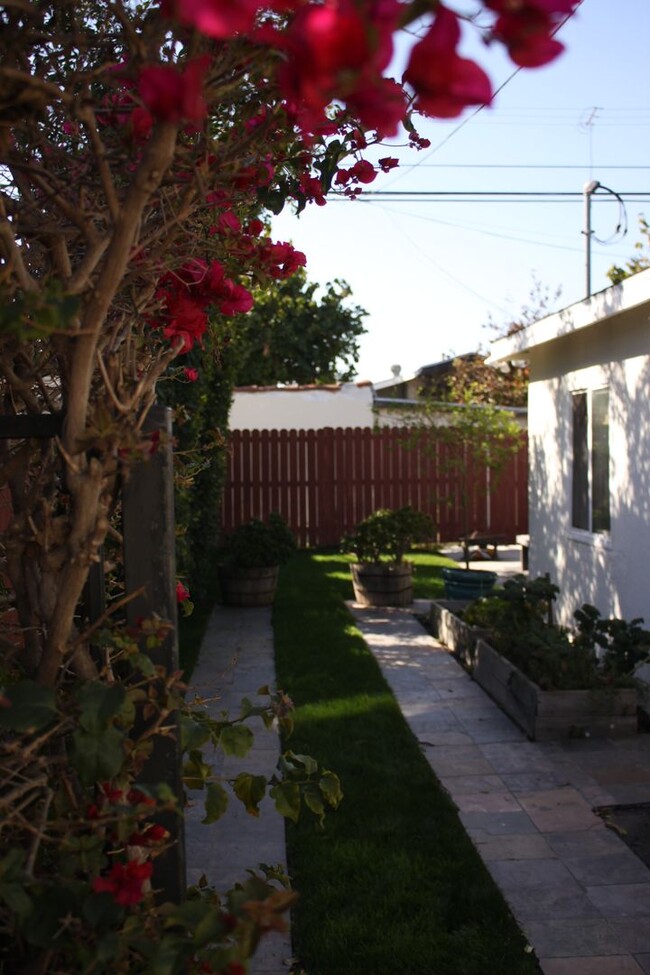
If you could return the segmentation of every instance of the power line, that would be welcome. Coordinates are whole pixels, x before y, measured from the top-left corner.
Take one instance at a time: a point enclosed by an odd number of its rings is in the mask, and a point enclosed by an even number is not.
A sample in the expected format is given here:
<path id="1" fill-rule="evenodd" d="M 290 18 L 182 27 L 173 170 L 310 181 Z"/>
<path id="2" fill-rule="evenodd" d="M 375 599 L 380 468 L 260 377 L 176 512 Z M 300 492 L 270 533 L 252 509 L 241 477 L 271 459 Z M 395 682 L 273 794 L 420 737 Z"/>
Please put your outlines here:
<path id="1" fill-rule="evenodd" d="M 362 198 L 368 202 L 378 198 L 390 200 L 424 203 L 434 202 L 529 203 L 543 202 L 564 203 L 572 203 L 583 199 L 584 195 L 582 191 L 476 191 L 454 190 L 426 191 L 364 190 Z M 628 202 L 650 202 L 650 191 L 623 191 L 617 194 Z M 328 197 L 333 200 L 338 199 L 348 200 L 347 196 L 340 192 L 333 192 Z M 610 202 L 604 198 L 599 198 L 593 201 L 601 203 Z"/>
<path id="2" fill-rule="evenodd" d="M 438 163 L 404 164 L 400 162 L 400 169 L 416 168 L 419 164 L 424 168 L 480 169 L 527 169 L 586 170 L 584 164 L 514 164 L 492 163 Z M 599 164 L 598 168 L 609 171 L 618 170 L 650 170 L 650 165 L 605 165 Z"/>

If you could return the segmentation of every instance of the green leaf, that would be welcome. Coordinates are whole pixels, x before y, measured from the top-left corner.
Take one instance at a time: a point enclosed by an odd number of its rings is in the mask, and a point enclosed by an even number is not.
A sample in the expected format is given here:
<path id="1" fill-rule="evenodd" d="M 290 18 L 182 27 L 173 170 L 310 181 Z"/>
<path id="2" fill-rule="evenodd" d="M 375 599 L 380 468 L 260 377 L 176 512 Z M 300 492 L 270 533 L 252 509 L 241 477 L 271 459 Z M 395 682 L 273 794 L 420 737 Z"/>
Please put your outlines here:
<path id="1" fill-rule="evenodd" d="M 279 765 L 284 774 L 289 775 L 309 776 L 315 774 L 318 770 L 318 763 L 312 756 L 301 754 L 297 754 L 287 750 L 281 757 Z"/>
<path id="2" fill-rule="evenodd" d="M 53 689 L 41 687 L 33 681 L 25 680 L 5 687 L 4 696 L 10 702 L 9 706 L 0 708 L 0 728 L 21 732 L 32 732 L 40 730 L 58 717 L 55 701 L 55 695 Z"/>
<path id="3" fill-rule="evenodd" d="M 202 753 L 197 750 L 192 750 L 183 766 L 182 774 L 183 782 L 189 789 L 198 790 L 203 789 L 208 779 L 212 777 L 212 767 L 203 761 Z"/>
<path id="4" fill-rule="evenodd" d="M 209 740 L 210 736 L 209 728 L 199 721 L 186 714 L 179 715 L 180 733 L 180 747 L 183 752 L 189 752 L 200 748 Z"/>
<path id="5" fill-rule="evenodd" d="M 240 773 L 235 780 L 233 788 L 236 795 L 244 803 L 246 810 L 252 815 L 259 816 L 259 803 L 264 797 L 266 793 L 267 781 L 265 777 L 261 775 L 253 775 L 249 773 Z"/>
<path id="6" fill-rule="evenodd" d="M 96 782 L 111 779 L 119 772 L 124 761 L 124 735 L 117 729 L 113 727 L 108 727 L 100 734 L 90 733 L 82 728 L 75 731 L 72 737 L 72 762 L 78 773 L 83 784 L 90 785 Z"/>
<path id="7" fill-rule="evenodd" d="M 222 729 L 219 742 L 225 754 L 242 758 L 246 756 L 252 746 L 254 739 L 252 731 L 247 727 L 243 725 L 229 725 Z"/>
<path id="8" fill-rule="evenodd" d="M 123 706 L 126 694 L 124 687 L 119 684 L 106 684 L 99 682 L 90 682 L 82 685 L 78 695 L 78 700 L 81 707 L 80 723 L 84 729 L 92 734 L 97 735 L 106 729 Z"/>
<path id="9" fill-rule="evenodd" d="M 83 902 L 82 911 L 83 916 L 97 932 L 114 927 L 123 914 L 123 908 L 117 904 L 112 895 L 106 892 L 89 894 Z"/>
<path id="10" fill-rule="evenodd" d="M 203 824 L 210 824 L 218 820 L 226 811 L 228 804 L 228 795 L 225 789 L 218 783 L 209 783 L 207 787 L 207 792 L 205 804 L 206 814 L 202 821 Z"/>
<path id="11" fill-rule="evenodd" d="M 322 775 L 319 782 L 319 787 L 328 804 L 334 809 L 338 807 L 343 798 L 343 794 L 340 783 L 339 777 L 334 773 L 326 769 Z"/>
<path id="12" fill-rule="evenodd" d="M 63 921 L 68 916 L 79 917 L 81 905 L 73 888 L 59 885 L 46 888 L 35 900 L 33 910 L 30 915 L 22 930 L 23 935 L 30 944 L 45 948 L 51 947 L 56 936 L 61 934 L 64 929 Z"/>
<path id="13" fill-rule="evenodd" d="M 26 891 L 23 883 L 6 883 L 0 881 L 0 901 L 4 902 L 10 910 L 16 917 L 19 922 L 25 922 L 29 917 L 33 910 L 33 905 L 31 899 Z"/>
<path id="14" fill-rule="evenodd" d="M 308 782 L 303 789 L 303 798 L 306 805 L 317 817 L 320 824 L 322 827 L 325 817 L 325 807 L 321 793 L 317 785 Z"/>
<path id="15" fill-rule="evenodd" d="M 300 788 L 298 784 L 293 782 L 284 781 L 276 784 L 270 789 L 270 795 L 274 799 L 276 808 L 279 813 L 295 822 L 299 820 L 301 802 L 300 797 Z"/>

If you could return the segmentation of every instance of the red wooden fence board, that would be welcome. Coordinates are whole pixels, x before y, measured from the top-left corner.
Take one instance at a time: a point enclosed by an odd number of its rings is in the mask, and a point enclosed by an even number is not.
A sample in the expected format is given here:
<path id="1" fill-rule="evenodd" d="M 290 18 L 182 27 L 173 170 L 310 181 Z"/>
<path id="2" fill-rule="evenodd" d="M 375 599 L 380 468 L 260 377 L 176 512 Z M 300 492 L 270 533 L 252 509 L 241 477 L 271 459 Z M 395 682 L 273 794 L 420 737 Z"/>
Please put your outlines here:
<path id="1" fill-rule="evenodd" d="M 234 431 L 232 435 L 227 479 L 222 508 L 222 526 L 225 533 L 252 517 L 266 518 L 271 511 L 278 511 L 287 521 L 303 547 L 339 545 L 341 536 L 377 508 L 410 505 L 433 515 L 438 541 L 453 541 L 464 531 L 461 496 L 461 475 L 448 464 L 454 446 L 429 440 L 425 448 L 403 446 L 403 428 L 326 429 L 311 431 Z M 469 530 L 493 531 L 511 540 L 528 529 L 527 478 L 527 443 L 509 463 L 493 493 L 487 498 L 485 469 L 476 469 L 471 497 Z"/>

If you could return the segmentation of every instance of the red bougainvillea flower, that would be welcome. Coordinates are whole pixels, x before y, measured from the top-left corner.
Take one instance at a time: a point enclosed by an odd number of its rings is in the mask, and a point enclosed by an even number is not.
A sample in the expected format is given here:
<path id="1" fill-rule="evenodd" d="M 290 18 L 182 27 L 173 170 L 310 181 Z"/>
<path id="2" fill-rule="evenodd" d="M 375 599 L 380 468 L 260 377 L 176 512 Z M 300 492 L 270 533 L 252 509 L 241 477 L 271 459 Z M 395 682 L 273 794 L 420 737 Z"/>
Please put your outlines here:
<path id="1" fill-rule="evenodd" d="M 393 169 L 399 166 L 399 159 L 392 157 L 385 157 L 378 160 L 378 164 L 381 169 L 384 173 L 388 173 Z"/>
<path id="2" fill-rule="evenodd" d="M 114 863 L 107 876 L 95 878 L 92 883 L 93 890 L 98 893 L 105 892 L 109 893 L 117 903 L 123 906 L 129 906 L 140 902 L 144 896 L 143 885 L 151 877 L 153 866 L 151 862 L 141 863 L 130 861 L 125 864 L 118 862 Z"/>
<path id="3" fill-rule="evenodd" d="M 531 68 L 542 66 L 552 61 L 564 50 L 564 46 L 551 35 L 556 26 L 547 15 L 535 10 L 520 13 L 504 14 L 498 17 L 492 31 L 492 36 L 506 45 L 511 60 L 520 67 Z"/>
<path id="4" fill-rule="evenodd" d="M 406 112 L 405 94 L 401 86 L 391 79 L 380 77 L 369 82 L 361 81 L 347 97 L 348 108 L 361 120 L 367 128 L 376 130 L 380 139 L 394 136 L 398 130 L 400 122 L 404 119 Z"/>
<path id="5" fill-rule="evenodd" d="M 185 367 L 183 370 L 183 374 L 186 380 L 192 383 L 197 381 L 199 377 L 199 373 L 198 369 L 194 368 Z"/>
<path id="6" fill-rule="evenodd" d="M 468 105 L 490 103 L 492 96 L 491 83 L 484 71 L 474 62 L 457 56 L 456 48 L 461 36 L 457 15 L 441 5 L 437 11 L 433 25 L 425 36 L 412 50 L 404 79 L 413 89 L 416 95 L 415 108 L 424 114 L 433 117 L 450 118 L 458 116 Z"/>
<path id="7" fill-rule="evenodd" d="M 167 841 L 170 835 L 169 831 L 159 824 L 149 824 L 140 832 L 135 832 L 129 837 L 128 844 L 132 846 L 156 846 Z"/>
<path id="8" fill-rule="evenodd" d="M 356 3 L 351 0 L 330 0 L 323 4 L 307 4 L 298 11 L 280 45 L 286 49 L 287 58 L 278 75 L 279 83 L 303 130 L 314 131 L 324 119 L 323 110 L 334 100 L 343 101 L 359 115 L 364 125 L 375 128 L 375 121 L 382 126 L 382 133 L 388 135 L 396 129 L 388 106 L 381 113 L 380 102 L 387 95 L 386 80 L 380 76 L 393 54 L 393 33 L 397 27 L 401 6 L 396 0 L 378 0 L 374 2 Z M 404 99 L 401 95 L 400 119 L 404 114 Z"/>
<path id="9" fill-rule="evenodd" d="M 176 599 L 178 603 L 182 603 L 190 598 L 190 592 L 179 579 L 176 584 Z"/>
<path id="10" fill-rule="evenodd" d="M 216 38 L 227 38 L 239 33 L 247 33 L 252 29 L 259 4 L 256 0 L 166 0 L 161 6 L 165 14 L 176 18 L 185 24 L 194 26 L 208 36 Z"/>
<path id="11" fill-rule="evenodd" d="M 246 288 L 226 278 L 222 284 L 220 290 L 220 296 L 218 300 L 218 308 L 225 316 L 233 316 L 240 313 L 246 313 L 252 309 L 254 302 L 252 295 Z"/>
<path id="12" fill-rule="evenodd" d="M 573 13 L 578 5 L 578 0 L 485 0 L 485 5 L 499 14 L 492 31 L 492 36 L 506 46 L 512 60 L 521 67 L 532 68 L 547 64 L 558 56 L 565 47 L 553 37 L 553 33 L 560 25 L 562 20 Z"/>
<path id="13" fill-rule="evenodd" d="M 183 71 L 172 65 L 152 65 L 142 69 L 138 78 L 138 91 L 145 106 L 155 119 L 173 123 L 184 122 L 197 123 L 202 121 L 206 114 L 207 108 L 203 95 L 203 80 L 210 62 L 209 57 L 203 56 L 188 63 Z"/>
<path id="14" fill-rule="evenodd" d="M 196 341 L 200 341 L 207 328 L 208 321 L 206 312 L 200 305 L 184 294 L 169 296 L 167 303 L 168 320 L 163 327 L 163 334 L 175 345 L 181 340 L 180 354 L 186 353 L 192 349 Z"/>
<path id="15" fill-rule="evenodd" d="M 353 177 L 361 183 L 368 184 L 374 181 L 377 175 L 377 173 L 372 163 L 366 160 L 358 160 L 351 169 L 350 172 Z"/>

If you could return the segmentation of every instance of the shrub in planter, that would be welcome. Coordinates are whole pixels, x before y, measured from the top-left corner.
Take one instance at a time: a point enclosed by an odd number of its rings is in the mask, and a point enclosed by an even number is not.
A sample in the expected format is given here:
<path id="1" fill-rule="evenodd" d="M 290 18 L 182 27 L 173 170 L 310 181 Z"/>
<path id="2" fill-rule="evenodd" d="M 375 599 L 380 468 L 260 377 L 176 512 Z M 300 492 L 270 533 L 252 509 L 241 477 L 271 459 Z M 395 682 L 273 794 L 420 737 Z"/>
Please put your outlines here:
<path id="1" fill-rule="evenodd" d="M 463 613 L 464 622 L 488 632 L 485 639 L 478 639 L 471 656 L 473 676 L 533 739 L 604 734 L 608 736 L 635 732 L 637 726 L 634 668 L 650 654 L 650 632 L 641 629 L 639 618 L 631 621 L 602 619 L 597 609 L 587 604 L 575 613 L 576 629 L 572 631 L 552 624 L 552 605 L 558 591 L 546 576 L 530 581 L 521 576 L 505 583 L 504 590 L 470 604 Z"/>
<path id="2" fill-rule="evenodd" d="M 296 549 L 295 537 L 281 516 L 275 513 L 270 515 L 267 522 L 255 518 L 241 525 L 225 538 L 221 551 L 221 562 L 218 572 L 222 598 L 227 605 L 250 606 L 270 605 L 273 601 L 277 585 L 279 566 L 288 560 Z"/>
<path id="3" fill-rule="evenodd" d="M 426 541 L 433 533 L 433 523 L 431 517 L 407 506 L 399 509 L 379 509 L 358 524 L 353 532 L 346 535 L 342 541 L 342 550 L 353 553 L 356 560 L 351 566 L 351 570 L 355 599 L 363 606 L 407 606 L 413 601 L 412 573 L 414 566 L 403 558 L 417 541 Z"/>

